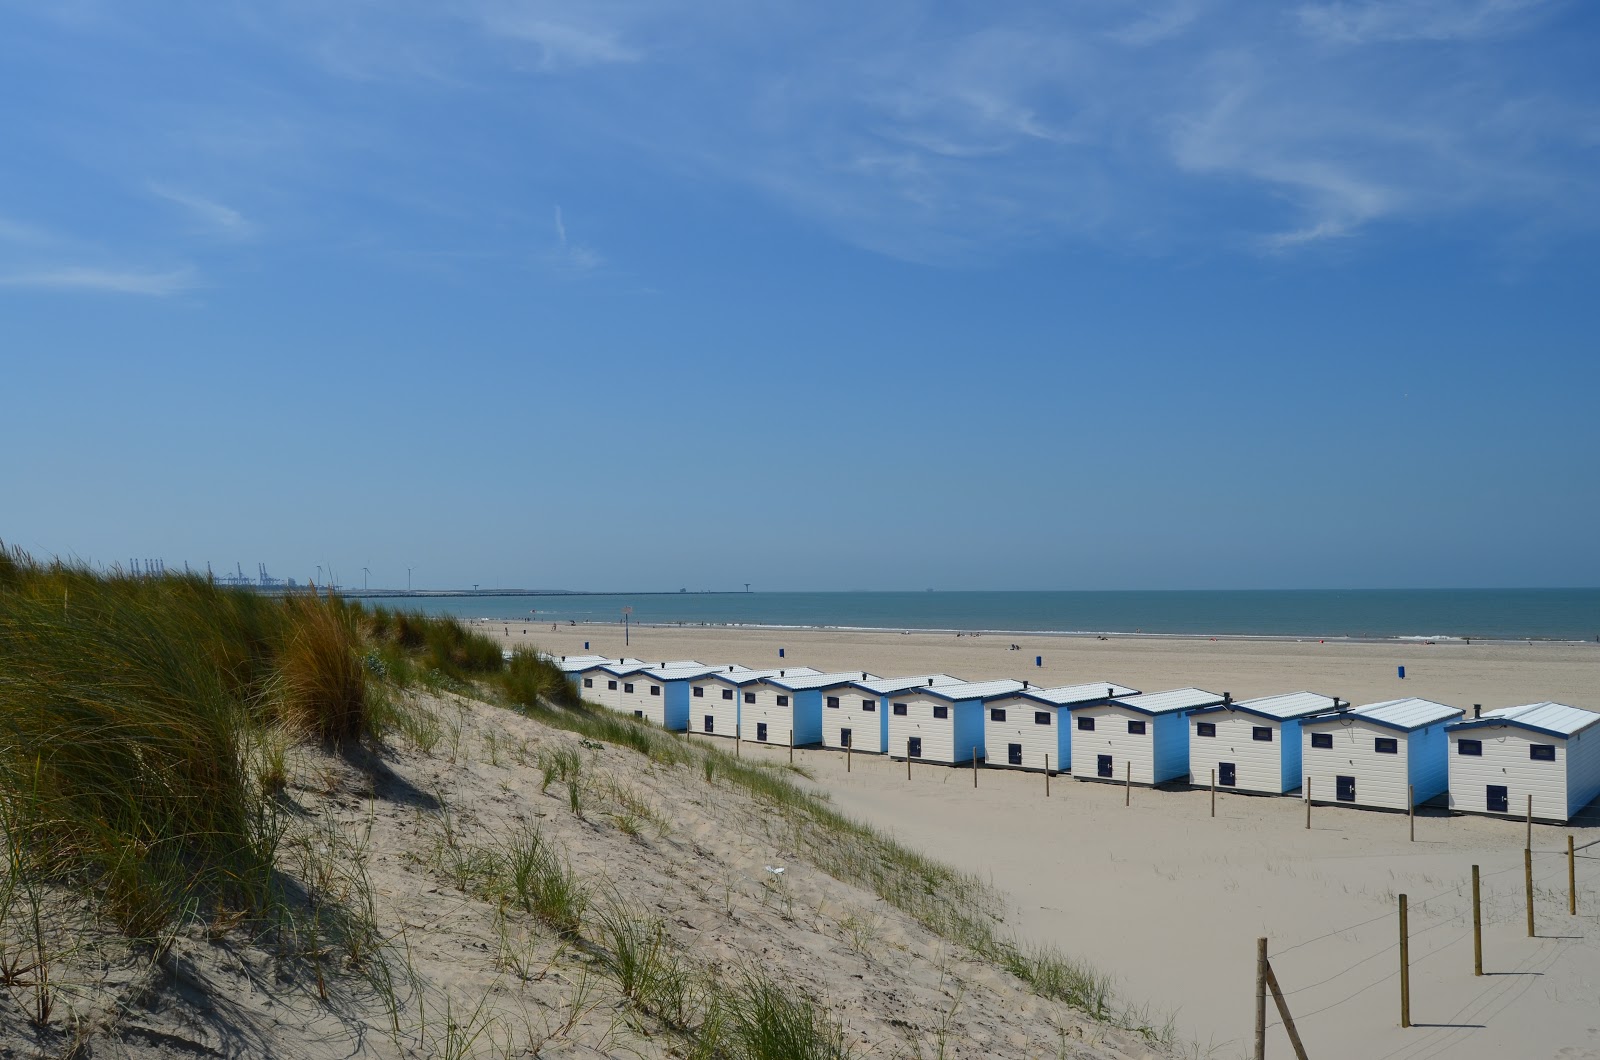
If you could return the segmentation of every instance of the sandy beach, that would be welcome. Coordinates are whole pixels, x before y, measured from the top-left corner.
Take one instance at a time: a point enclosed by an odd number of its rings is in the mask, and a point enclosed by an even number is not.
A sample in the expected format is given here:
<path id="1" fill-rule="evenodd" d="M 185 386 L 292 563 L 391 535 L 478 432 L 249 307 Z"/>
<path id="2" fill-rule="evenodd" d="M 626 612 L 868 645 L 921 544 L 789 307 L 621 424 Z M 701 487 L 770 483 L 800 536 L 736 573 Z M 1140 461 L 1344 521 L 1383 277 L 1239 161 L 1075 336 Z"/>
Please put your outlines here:
<path id="1" fill-rule="evenodd" d="M 1127 807 L 1123 788 L 1057 777 L 1047 799 L 1040 775 L 983 769 L 975 791 L 970 770 L 904 764 L 859 755 L 850 773 L 834 752 L 801 749 L 797 756 L 841 808 L 952 864 L 989 877 L 1014 903 L 1006 919 L 1021 938 L 1051 943 L 1112 973 L 1128 1003 L 1173 1014 L 1200 1056 L 1248 1056 L 1252 1024 L 1255 938 L 1268 936 L 1275 968 L 1311 1055 L 1370 1058 L 1600 1057 L 1600 826 L 1592 808 L 1571 826 L 1533 825 L 1537 938 L 1525 937 L 1521 821 L 1419 812 L 1414 843 L 1403 814 L 1318 806 L 1309 831 L 1298 799 L 1221 795 L 1213 820 L 1208 792 L 1135 789 Z M 971 679 L 1011 677 L 1048 685 L 1107 678 L 1149 691 L 1191 684 L 1243 698 L 1307 688 L 1360 703 L 1411 695 L 1485 709 L 1547 699 L 1600 710 L 1600 651 L 1594 645 L 1509 643 L 1373 644 L 1245 641 L 1035 638 L 712 628 L 635 628 L 625 649 L 621 628 L 494 625 L 493 631 L 558 654 L 599 653 L 771 666 L 779 659 L 825 670 L 866 669 L 882 675 L 942 671 Z M 1399 1027 L 1397 901 L 1401 893 L 1410 901 L 1413 1028 Z M 1473 976 L 1469 869 L 1477 863 L 1483 875 L 1485 977 Z M 1579 911 L 1567 915 L 1567 835 L 1575 836 Z M 1268 1032 L 1268 1055 L 1292 1055 L 1281 1027 Z"/>

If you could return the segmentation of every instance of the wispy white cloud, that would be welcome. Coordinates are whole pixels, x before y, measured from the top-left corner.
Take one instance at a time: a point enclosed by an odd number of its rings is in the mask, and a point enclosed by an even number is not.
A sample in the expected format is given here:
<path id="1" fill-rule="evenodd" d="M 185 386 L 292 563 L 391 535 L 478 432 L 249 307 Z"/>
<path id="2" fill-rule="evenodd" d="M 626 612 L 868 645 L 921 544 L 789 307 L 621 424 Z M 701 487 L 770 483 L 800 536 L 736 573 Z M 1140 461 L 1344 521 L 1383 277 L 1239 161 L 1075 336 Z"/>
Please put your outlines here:
<path id="1" fill-rule="evenodd" d="M 0 287 L 54 291 L 79 291 L 164 297 L 188 291 L 198 286 L 198 280 L 192 269 L 186 268 L 161 272 L 136 270 L 114 270 L 91 267 L 65 266 L 0 273 Z"/>
<path id="2" fill-rule="evenodd" d="M 1442 41 L 1467 40 L 1510 32 L 1522 28 L 1530 18 L 1553 9 L 1550 0 L 1341 0 L 1337 2 L 1303 4 L 1295 13 L 1303 29 L 1313 35 L 1342 45 L 1415 40 Z"/>
<path id="3" fill-rule="evenodd" d="M 483 11 L 483 26 L 490 34 L 533 46 L 538 51 L 540 68 L 548 70 L 637 61 L 642 56 L 638 49 L 623 42 L 618 32 L 603 26 L 581 24 L 576 17 L 581 8 L 575 8 L 565 19 L 546 13 L 551 5 L 534 6 L 502 4 Z"/>
<path id="4" fill-rule="evenodd" d="M 256 233 L 256 226 L 238 211 L 219 202 L 191 193 L 159 184 L 152 184 L 149 189 L 152 194 L 184 209 L 198 229 L 208 234 L 233 239 L 248 239 Z"/>
<path id="5" fill-rule="evenodd" d="M 583 244 L 569 241 L 563 211 L 558 204 L 554 209 L 554 227 L 557 243 L 552 259 L 554 266 L 567 271 L 582 272 L 594 270 L 605 264 L 603 256 L 593 249 Z"/>
<path id="6" fill-rule="evenodd" d="M 16 220 L 0 215 L 0 242 L 25 245 L 47 245 L 57 242 L 57 237 L 51 232 L 40 226 Z"/>
<path id="7" fill-rule="evenodd" d="M 1201 0 L 1170 0 L 1166 3 L 1153 5 L 1141 16 L 1133 21 L 1110 30 L 1106 35 L 1117 42 L 1132 46 L 1146 46 L 1165 41 L 1180 35 L 1200 17 L 1207 5 Z"/>

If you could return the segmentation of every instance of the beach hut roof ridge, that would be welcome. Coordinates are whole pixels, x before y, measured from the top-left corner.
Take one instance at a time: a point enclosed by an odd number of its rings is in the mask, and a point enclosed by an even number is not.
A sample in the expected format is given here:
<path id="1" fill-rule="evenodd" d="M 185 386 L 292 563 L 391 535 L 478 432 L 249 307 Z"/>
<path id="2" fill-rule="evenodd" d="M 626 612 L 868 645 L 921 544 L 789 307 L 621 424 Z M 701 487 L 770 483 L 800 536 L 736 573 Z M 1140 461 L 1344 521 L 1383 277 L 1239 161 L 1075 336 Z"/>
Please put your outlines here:
<path id="1" fill-rule="evenodd" d="M 1151 715 L 1194 710 L 1199 708 L 1223 704 L 1224 695 L 1193 687 L 1187 687 L 1159 692 L 1117 698 L 1112 700 L 1113 704 Z"/>
<path id="2" fill-rule="evenodd" d="M 882 678 L 870 677 L 852 682 L 853 686 L 882 695 L 892 695 L 927 687 L 935 687 L 952 684 L 966 683 L 961 679 L 945 673 L 902 677 Z"/>
<path id="3" fill-rule="evenodd" d="M 1329 713 L 1336 709 L 1338 698 L 1305 691 L 1295 692 L 1212 706 L 1196 710 L 1195 714 L 1211 714 L 1231 709 L 1278 721 L 1285 721 Z"/>
<path id="4" fill-rule="evenodd" d="M 807 673 L 800 673 L 794 670 L 785 670 L 782 674 L 763 678 L 763 683 L 769 684 L 792 691 L 812 690 L 857 683 L 861 680 L 863 672 L 858 670 L 845 672 L 821 673 L 814 671 Z"/>
<path id="5" fill-rule="evenodd" d="M 1101 701 L 1111 698 L 1126 697 L 1141 695 L 1140 690 L 1111 681 L 1098 681 L 1046 688 L 1028 687 L 1016 694 L 1020 697 L 1053 706 L 1064 706 Z"/>
<path id="6" fill-rule="evenodd" d="M 1343 718 L 1353 718 L 1371 722 L 1385 727 L 1403 731 L 1425 728 L 1433 724 L 1459 717 L 1465 712 L 1461 709 L 1433 701 L 1414 697 L 1372 703 L 1306 719 L 1318 722 Z"/>
<path id="7" fill-rule="evenodd" d="M 1448 731 L 1458 731 L 1472 728 L 1514 726 L 1558 737 L 1569 737 L 1599 722 L 1600 713 L 1564 704 L 1549 701 L 1502 708 L 1486 712 L 1477 718 L 1465 719 L 1447 726 Z"/>
<path id="8" fill-rule="evenodd" d="M 977 699 L 987 699 L 1010 695 L 1023 690 L 1027 687 L 1024 682 L 1008 679 L 980 682 L 969 682 L 961 681 L 940 685 L 926 685 L 920 688 L 906 689 L 905 692 L 916 692 L 955 702 Z"/>

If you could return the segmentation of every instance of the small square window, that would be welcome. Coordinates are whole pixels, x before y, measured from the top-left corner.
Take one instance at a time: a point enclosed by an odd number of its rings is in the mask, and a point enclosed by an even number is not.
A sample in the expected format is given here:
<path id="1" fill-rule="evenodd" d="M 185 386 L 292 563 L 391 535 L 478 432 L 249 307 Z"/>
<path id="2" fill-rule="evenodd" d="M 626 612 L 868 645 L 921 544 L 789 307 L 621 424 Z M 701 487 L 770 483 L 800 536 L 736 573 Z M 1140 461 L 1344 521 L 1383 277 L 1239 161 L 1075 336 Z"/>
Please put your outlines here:
<path id="1" fill-rule="evenodd" d="M 1457 745 L 1457 754 L 1461 756 L 1467 756 L 1482 757 L 1482 742 L 1478 740 L 1459 739 Z"/>
<path id="2" fill-rule="evenodd" d="M 1142 735 L 1146 734 L 1146 722 L 1141 720 L 1129 720 L 1127 723 L 1127 730 L 1130 735 Z"/>
<path id="3" fill-rule="evenodd" d="M 785 695 L 776 695 L 776 705 L 780 707 L 787 707 L 789 704 L 789 697 Z"/>
<path id="4" fill-rule="evenodd" d="M 1005 708 L 991 708 L 989 712 L 990 721 L 1001 722 L 1007 721 L 1007 714 Z"/>
<path id="5" fill-rule="evenodd" d="M 1530 746 L 1530 759 L 1542 761 L 1555 761 L 1555 745 L 1542 745 L 1534 744 Z"/>
<path id="6" fill-rule="evenodd" d="M 838 709 L 840 706 L 840 701 L 839 697 L 830 696 L 826 698 L 826 707 L 830 709 Z"/>
<path id="7" fill-rule="evenodd" d="M 864 712 L 876 712 L 877 700 L 863 699 L 861 702 L 861 710 Z"/>
<path id="8" fill-rule="evenodd" d="M 1318 749 L 1331 749 L 1333 746 L 1333 735 L 1330 733 L 1313 733 L 1311 736 L 1311 747 Z"/>
<path id="9" fill-rule="evenodd" d="M 661 691 L 659 685 L 650 685 L 650 695 L 659 697 Z"/>
<path id="10" fill-rule="evenodd" d="M 1258 742 L 1273 742 L 1273 731 L 1271 727 L 1267 726 L 1257 726 L 1252 728 L 1252 740 Z"/>
<path id="11" fill-rule="evenodd" d="M 614 680 L 609 680 L 607 683 L 608 690 L 616 690 L 618 687 L 618 682 Z"/>
<path id="12" fill-rule="evenodd" d="M 1080 731 L 1095 731 L 1095 718 L 1079 716 L 1076 721 L 1076 728 Z"/>
<path id="13" fill-rule="evenodd" d="M 1216 733 L 1215 723 L 1205 722 L 1196 722 L 1196 735 L 1200 737 L 1215 737 Z"/>
<path id="14" fill-rule="evenodd" d="M 593 679 L 587 678 L 583 678 L 583 687 L 588 688 L 593 688 Z"/>
<path id="15" fill-rule="evenodd" d="M 697 698 L 702 698 L 704 695 L 704 688 L 701 686 L 693 686 L 693 696 Z"/>
<path id="16" fill-rule="evenodd" d="M 1052 717 L 1050 712 L 1046 711 L 1036 711 L 1034 714 L 1034 721 L 1036 725 L 1041 725 L 1048 726 L 1052 724 Z"/>
<path id="17" fill-rule="evenodd" d="M 730 689 L 721 689 L 721 698 L 724 700 L 734 700 L 734 690 Z"/>
<path id="18" fill-rule="evenodd" d="M 644 718 L 644 712 L 641 710 L 635 710 L 634 713 L 635 718 L 642 719 Z"/>
<path id="19" fill-rule="evenodd" d="M 936 705 L 932 708 L 934 719 L 947 719 L 949 714 L 949 709 L 947 705 Z"/>
<path id="20" fill-rule="evenodd" d="M 626 693 L 633 693 L 635 689 L 634 688 L 634 684 L 630 683 L 624 683 L 623 690 Z"/>
<path id="21" fill-rule="evenodd" d="M 1382 754 L 1398 754 L 1397 738 L 1375 738 L 1374 743 L 1374 752 Z"/>
<path id="22" fill-rule="evenodd" d="M 743 695 L 743 702 L 746 704 L 754 704 L 756 701 L 755 693 L 751 692 L 745 692 Z"/>
<path id="23" fill-rule="evenodd" d="M 892 711 L 895 716 L 907 716 L 907 704 L 903 703 L 894 703 L 892 706 Z"/>

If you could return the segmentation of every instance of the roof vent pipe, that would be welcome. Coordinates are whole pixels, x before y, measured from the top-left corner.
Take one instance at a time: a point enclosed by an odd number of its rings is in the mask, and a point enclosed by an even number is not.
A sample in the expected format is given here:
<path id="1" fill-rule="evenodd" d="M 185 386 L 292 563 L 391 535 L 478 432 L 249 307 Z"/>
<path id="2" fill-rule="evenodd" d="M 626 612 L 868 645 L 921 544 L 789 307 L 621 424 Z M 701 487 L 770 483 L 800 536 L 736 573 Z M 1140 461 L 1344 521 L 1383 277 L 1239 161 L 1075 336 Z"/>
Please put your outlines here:
<path id="1" fill-rule="evenodd" d="M 1025 690 L 1030 687 L 1029 681 L 1025 679 L 1022 683 Z"/>
<path id="2" fill-rule="evenodd" d="M 860 678 L 864 681 L 868 679 L 867 676 L 867 672 L 863 671 L 862 674 L 862 678 Z"/>
<path id="3" fill-rule="evenodd" d="M 1231 692 L 1225 692 L 1223 698 L 1224 705 L 1231 705 L 1232 701 Z"/>
<path id="4" fill-rule="evenodd" d="M 1108 686 L 1107 689 L 1107 698 L 1109 699 L 1114 698 L 1114 691 L 1112 687 Z"/>
<path id="5" fill-rule="evenodd" d="M 932 687 L 934 683 L 934 680 L 931 676 L 927 682 L 928 687 Z"/>
<path id="6" fill-rule="evenodd" d="M 1475 720 L 1481 717 L 1481 704 L 1473 704 L 1473 716 Z"/>

